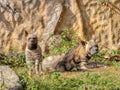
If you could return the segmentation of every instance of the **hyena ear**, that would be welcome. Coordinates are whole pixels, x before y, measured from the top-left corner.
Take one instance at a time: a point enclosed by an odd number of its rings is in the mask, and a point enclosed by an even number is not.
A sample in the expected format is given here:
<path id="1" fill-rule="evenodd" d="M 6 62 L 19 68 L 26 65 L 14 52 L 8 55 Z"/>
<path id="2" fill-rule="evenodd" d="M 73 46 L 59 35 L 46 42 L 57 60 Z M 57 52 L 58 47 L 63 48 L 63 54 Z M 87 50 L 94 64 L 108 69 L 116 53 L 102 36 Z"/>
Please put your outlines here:
<path id="1" fill-rule="evenodd" d="M 94 43 L 95 41 L 95 36 L 93 34 L 90 41 Z"/>
<path id="2" fill-rule="evenodd" d="M 25 36 L 28 36 L 29 33 L 25 30 L 24 32 Z"/>
<path id="3" fill-rule="evenodd" d="M 38 33 L 37 29 L 34 33 L 35 36 L 36 34 L 36 37 Z"/>
<path id="4" fill-rule="evenodd" d="M 87 42 L 82 40 L 80 41 L 83 46 L 86 46 Z"/>

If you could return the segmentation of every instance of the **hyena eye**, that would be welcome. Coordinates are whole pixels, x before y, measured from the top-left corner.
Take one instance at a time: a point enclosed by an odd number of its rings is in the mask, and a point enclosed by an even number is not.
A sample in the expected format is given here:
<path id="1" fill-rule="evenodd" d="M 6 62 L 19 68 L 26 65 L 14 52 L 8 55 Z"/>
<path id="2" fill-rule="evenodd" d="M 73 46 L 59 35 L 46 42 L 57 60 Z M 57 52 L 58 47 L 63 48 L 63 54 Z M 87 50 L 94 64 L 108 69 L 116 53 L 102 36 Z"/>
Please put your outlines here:
<path id="1" fill-rule="evenodd" d="M 98 48 L 98 45 L 93 46 Z"/>
<path id="2" fill-rule="evenodd" d="M 88 49 L 91 50 L 93 48 L 91 47 Z"/>
<path id="3" fill-rule="evenodd" d="M 35 37 L 32 39 L 37 39 Z"/>
<path id="4" fill-rule="evenodd" d="M 28 38 L 29 41 L 31 38 Z"/>

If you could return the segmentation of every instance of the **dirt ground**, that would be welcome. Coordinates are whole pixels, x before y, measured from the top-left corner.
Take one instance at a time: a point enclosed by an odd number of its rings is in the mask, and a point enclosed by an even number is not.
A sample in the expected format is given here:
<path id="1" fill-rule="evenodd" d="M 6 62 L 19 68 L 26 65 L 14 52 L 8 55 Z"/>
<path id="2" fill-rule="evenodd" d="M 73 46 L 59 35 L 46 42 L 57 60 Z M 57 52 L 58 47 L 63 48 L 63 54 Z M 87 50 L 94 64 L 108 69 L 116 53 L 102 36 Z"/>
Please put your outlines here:
<path id="1" fill-rule="evenodd" d="M 91 68 L 86 71 L 79 71 L 65 72 L 61 74 L 61 75 L 68 78 L 73 78 L 81 76 L 84 72 L 90 72 L 88 73 L 92 74 L 96 73 L 102 75 L 103 77 L 114 76 L 115 75 L 120 76 L 120 75 L 119 71 L 120 73 L 120 68 L 119 68 L 112 66 L 103 66 L 105 67 L 101 67 Z"/>

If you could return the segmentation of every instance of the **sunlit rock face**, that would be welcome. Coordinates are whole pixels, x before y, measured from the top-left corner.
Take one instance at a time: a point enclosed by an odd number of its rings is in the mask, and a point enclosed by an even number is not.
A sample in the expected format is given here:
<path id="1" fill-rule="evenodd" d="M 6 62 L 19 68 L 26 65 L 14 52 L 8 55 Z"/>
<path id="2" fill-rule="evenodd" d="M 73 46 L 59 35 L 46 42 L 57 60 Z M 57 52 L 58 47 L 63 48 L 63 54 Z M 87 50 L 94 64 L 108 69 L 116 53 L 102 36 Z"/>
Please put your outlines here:
<path id="1" fill-rule="evenodd" d="M 38 31 L 39 42 L 44 52 L 44 48 L 45 42 L 48 41 L 48 37 L 49 39 L 51 33 L 59 34 L 62 30 L 67 29 L 73 29 L 77 33 L 78 37 L 84 40 L 86 40 L 90 39 L 92 35 L 94 35 L 102 50 L 105 47 L 118 49 L 120 45 L 119 46 L 120 40 L 120 16 L 118 11 L 118 13 L 111 9 L 110 9 L 106 6 L 102 6 L 99 1 L 100 0 L 1 0 L 0 3 L 0 49 L 4 52 L 8 52 L 9 50 L 14 51 L 24 51 L 26 43 L 26 39 L 25 30 L 31 33 L 31 32 Z M 108 0 L 117 7 L 115 9 L 116 11 L 118 6 L 119 9 L 120 5 L 120 0 Z"/>
<path id="2" fill-rule="evenodd" d="M 111 2 L 108 4 L 108 8 L 107 6 L 103 6 L 98 2 L 97 1 L 97 0 L 92 1 L 88 0 L 84 0 L 83 2 L 85 7 L 85 11 L 88 17 L 87 23 L 88 22 L 89 22 L 88 25 L 89 26 L 93 29 L 92 30 L 94 33 L 96 37 L 96 41 L 100 44 L 99 45 L 102 49 L 108 47 L 106 48 L 113 49 L 119 49 L 120 47 L 120 23 L 119 25 L 120 21 L 120 11 L 119 9 L 120 5 L 120 1 L 118 0 L 108 0 Z M 112 6 L 112 10 L 111 8 Z"/>

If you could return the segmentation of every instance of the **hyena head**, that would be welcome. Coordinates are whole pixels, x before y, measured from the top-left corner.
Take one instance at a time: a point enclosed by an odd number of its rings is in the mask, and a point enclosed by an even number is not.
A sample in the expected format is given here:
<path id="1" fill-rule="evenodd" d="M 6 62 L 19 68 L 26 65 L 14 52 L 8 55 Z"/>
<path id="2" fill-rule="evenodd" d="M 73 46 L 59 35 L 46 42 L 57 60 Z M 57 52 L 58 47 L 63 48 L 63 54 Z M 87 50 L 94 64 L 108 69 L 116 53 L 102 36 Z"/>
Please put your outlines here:
<path id="1" fill-rule="evenodd" d="M 28 49 L 33 50 L 37 48 L 38 38 L 37 39 L 37 34 L 35 33 L 30 33 L 29 35 L 28 33 L 27 40 L 27 45 Z"/>
<path id="2" fill-rule="evenodd" d="M 96 41 L 93 40 L 89 40 L 91 41 L 88 41 L 85 47 L 87 52 L 91 55 L 93 55 L 97 53 L 98 53 L 99 49 L 98 48 L 98 44 L 94 42 Z"/>

